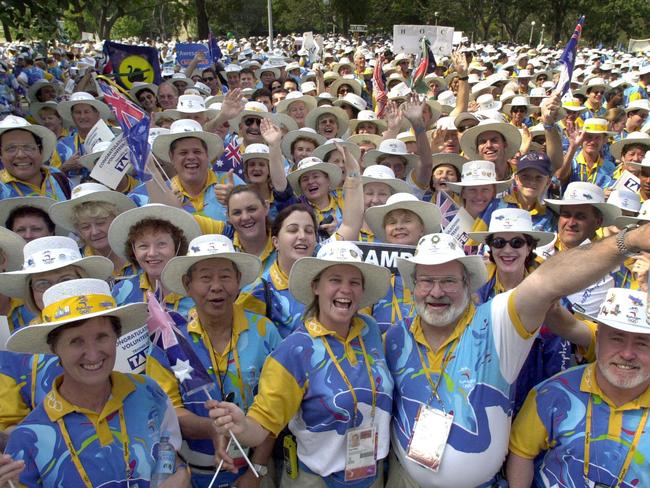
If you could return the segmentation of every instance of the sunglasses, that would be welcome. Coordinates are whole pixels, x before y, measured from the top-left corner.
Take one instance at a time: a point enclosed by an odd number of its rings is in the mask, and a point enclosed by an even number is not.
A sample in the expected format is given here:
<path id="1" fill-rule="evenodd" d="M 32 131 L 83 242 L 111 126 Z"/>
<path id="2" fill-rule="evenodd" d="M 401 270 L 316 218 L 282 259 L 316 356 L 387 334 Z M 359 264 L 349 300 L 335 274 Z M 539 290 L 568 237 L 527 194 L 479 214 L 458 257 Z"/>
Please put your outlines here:
<path id="1" fill-rule="evenodd" d="M 261 119 L 257 118 L 249 118 L 244 120 L 244 124 L 249 127 L 253 125 L 253 124 L 260 125 L 261 125 Z"/>
<path id="2" fill-rule="evenodd" d="M 500 237 L 496 237 L 489 240 L 488 244 L 491 248 L 502 249 L 508 244 L 514 249 L 519 249 L 527 244 L 527 240 L 521 237 L 515 237 L 509 240 Z"/>
<path id="3" fill-rule="evenodd" d="M 517 113 L 522 112 L 522 113 L 527 111 L 528 110 L 524 107 L 512 107 L 511 110 L 511 112 Z"/>
<path id="4" fill-rule="evenodd" d="M 203 81 L 206 82 L 210 82 L 215 80 L 215 78 L 213 77 L 207 77 L 203 78 Z"/>

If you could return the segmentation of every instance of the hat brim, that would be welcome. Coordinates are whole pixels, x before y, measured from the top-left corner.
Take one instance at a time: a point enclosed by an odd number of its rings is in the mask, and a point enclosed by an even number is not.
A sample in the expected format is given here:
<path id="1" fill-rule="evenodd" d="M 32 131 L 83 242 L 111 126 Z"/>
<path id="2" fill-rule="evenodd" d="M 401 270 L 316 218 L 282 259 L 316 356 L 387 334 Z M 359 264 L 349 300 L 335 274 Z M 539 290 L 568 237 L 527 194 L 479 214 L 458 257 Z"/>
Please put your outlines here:
<path id="1" fill-rule="evenodd" d="M 539 242 L 533 247 L 540 247 L 551 243 L 555 237 L 555 233 L 551 232 L 522 230 L 516 229 L 510 229 L 512 230 L 507 230 L 475 232 L 471 232 L 468 234 L 471 239 L 477 242 L 485 243 L 488 236 L 496 234 L 509 232 L 527 235 Z"/>
<path id="2" fill-rule="evenodd" d="M 513 179 L 509 178 L 511 179 L 493 182 L 476 180 L 474 181 L 462 182 L 450 182 L 448 181 L 445 183 L 449 189 L 455 193 L 459 193 L 460 194 L 463 188 L 472 187 L 492 185 L 496 185 L 496 192 L 499 193 L 505 191 L 511 187 Z"/>
<path id="3" fill-rule="evenodd" d="M 134 225 L 145 219 L 154 219 L 168 222 L 182 231 L 185 237 L 188 242 L 202 234 L 199 226 L 193 216 L 184 210 L 160 204 L 149 204 L 141 207 L 137 207 L 122 213 L 114 219 L 109 228 L 108 237 L 111 248 L 120 258 L 127 259 L 125 248 L 129 232 Z"/>
<path id="4" fill-rule="evenodd" d="M 295 195 L 298 196 L 302 195 L 302 191 L 300 187 L 300 177 L 306 173 L 313 171 L 319 171 L 327 174 L 329 181 L 329 187 L 330 191 L 338 188 L 341 183 L 342 176 L 342 172 L 340 168 L 332 163 L 322 162 L 306 168 L 294 170 L 287 175 L 287 181 L 291 186 Z"/>
<path id="5" fill-rule="evenodd" d="M 301 138 L 313 140 L 316 144 L 316 149 L 327 140 L 323 135 L 300 129 L 288 132 L 285 136 L 282 137 L 281 146 L 282 153 L 289 161 L 293 161 L 293 158 L 291 151 L 291 147 L 296 140 Z M 296 165 L 300 161 L 294 161 Z"/>
<path id="6" fill-rule="evenodd" d="M 617 160 L 621 159 L 624 147 L 630 145 L 635 144 L 642 145 L 646 147 L 646 151 L 650 149 L 650 137 L 643 138 L 635 137 L 630 137 L 623 139 L 613 142 L 610 147 L 610 151 L 612 155 Z"/>
<path id="7" fill-rule="evenodd" d="M 397 156 L 402 157 L 406 159 L 406 165 L 405 174 L 407 175 L 414 169 L 416 164 L 418 160 L 418 156 L 414 154 L 408 153 L 402 153 L 398 154 L 385 152 L 378 149 L 371 149 L 366 152 L 364 156 L 363 164 L 363 168 L 367 168 L 367 167 L 375 164 L 379 164 L 378 159 L 383 156 Z"/>
<path id="8" fill-rule="evenodd" d="M 390 278 L 390 271 L 386 268 L 363 262 L 335 262 L 314 257 L 304 257 L 296 261 L 292 267 L 289 278 L 289 290 L 294 298 L 305 305 L 311 304 L 315 297 L 312 290 L 312 282 L 320 273 L 330 267 L 342 264 L 354 266 L 362 273 L 364 280 L 364 292 L 359 304 L 359 309 L 373 305 L 386 294 Z"/>
<path id="9" fill-rule="evenodd" d="M 650 334 L 650 328 L 635 326 L 625 322 L 621 322 L 614 319 L 605 319 L 607 320 L 600 319 L 595 316 L 581 312 L 574 308 L 573 313 L 579 319 L 592 321 L 599 325 L 601 324 L 626 332 L 638 334 Z"/>
<path id="10" fill-rule="evenodd" d="M 328 92 L 336 98 L 338 90 L 341 85 L 346 85 L 351 86 L 354 94 L 361 96 L 362 88 L 358 81 L 347 78 L 337 78 L 328 88 Z"/>
<path id="11" fill-rule="evenodd" d="M 245 117 L 252 116 L 258 117 L 264 119 L 268 119 L 273 120 L 273 114 L 268 112 L 264 112 L 252 110 L 243 110 L 238 116 L 230 120 L 230 124 L 234 127 L 239 127 L 240 123 Z"/>
<path id="12" fill-rule="evenodd" d="M 477 152 L 477 139 L 480 134 L 485 132 L 492 131 L 500 133 L 504 138 L 507 145 L 505 149 L 505 159 L 509 161 L 519 151 L 521 144 L 521 134 L 517 128 L 511 124 L 500 122 L 492 122 L 477 125 L 467 130 L 463 135 L 461 139 L 461 148 L 466 157 L 470 160 L 479 160 L 483 157 Z"/>
<path id="13" fill-rule="evenodd" d="M 73 125 L 75 125 L 71 112 L 74 105 L 85 104 L 93 106 L 99 113 L 102 119 L 107 120 L 113 116 L 111 109 L 104 103 L 98 100 L 95 99 L 91 100 L 69 100 L 60 102 L 56 108 L 63 119 Z"/>
<path id="14" fill-rule="evenodd" d="M 432 155 L 434 169 L 439 166 L 443 165 L 447 165 L 452 166 L 456 168 L 461 175 L 462 171 L 462 166 L 469 161 L 466 158 L 458 154 L 454 153 L 436 153 Z"/>
<path id="15" fill-rule="evenodd" d="M 313 129 L 317 131 L 317 121 L 320 116 L 328 113 L 334 115 L 337 119 L 338 130 L 337 131 L 336 137 L 341 138 L 348 129 L 349 119 L 345 111 L 339 107 L 333 106 L 320 106 L 308 113 L 305 119 L 305 126 Z"/>
<path id="16" fill-rule="evenodd" d="M 650 218 L 645 218 L 630 216 L 620 216 L 615 219 L 614 225 L 620 229 L 626 226 L 631 225 L 642 225 L 650 223 Z"/>
<path id="17" fill-rule="evenodd" d="M 161 275 L 161 280 L 164 286 L 170 290 L 181 295 L 187 295 L 182 279 L 191 266 L 202 261 L 210 259 L 224 259 L 232 261 L 237 267 L 241 275 L 239 287 L 240 289 L 256 280 L 261 270 L 262 264 L 259 258 L 253 255 L 242 252 L 208 254 L 193 256 L 178 256 L 171 259 L 166 265 Z"/>
<path id="18" fill-rule="evenodd" d="M 284 113 L 273 113 L 272 118 L 273 122 L 281 128 L 287 131 L 287 133 L 299 129 L 297 122 L 293 118 L 288 115 Z"/>
<path id="19" fill-rule="evenodd" d="M 440 209 L 435 204 L 422 201 L 407 200 L 368 208 L 365 213 L 365 221 L 380 242 L 387 242 L 384 227 L 384 218 L 391 212 L 395 210 L 408 210 L 416 214 L 422 221 L 424 227 L 423 234 L 424 235 L 440 232 L 442 217 Z"/>
<path id="20" fill-rule="evenodd" d="M 157 136 L 153 144 L 152 151 L 156 157 L 162 161 L 167 162 L 171 162 L 170 153 L 171 145 L 176 140 L 188 138 L 196 138 L 202 140 L 207 146 L 208 157 L 211 163 L 222 155 L 224 151 L 224 147 L 222 139 L 217 135 L 212 133 L 201 131 L 189 131 L 185 132 L 164 134 Z"/>
<path id="21" fill-rule="evenodd" d="M 16 127 L 5 127 L 0 130 L 0 136 L 6 132 L 16 130 L 21 130 L 29 132 L 41 139 L 42 145 L 41 156 L 41 163 L 46 163 L 51 158 L 57 143 L 57 139 L 54 133 L 45 127 L 40 125 L 35 125 L 31 125 Z"/>
<path id="22" fill-rule="evenodd" d="M 23 238 L 17 234 L 9 230 L 4 227 L 0 227 L 0 247 L 6 258 L 6 266 L 7 270 L 12 271 L 20 269 L 23 263 L 23 249 L 25 242 Z"/>
<path id="23" fill-rule="evenodd" d="M 393 193 L 412 193 L 412 189 L 405 181 L 394 178 L 377 178 L 366 176 L 362 176 L 362 186 L 371 183 L 382 183 L 390 187 Z"/>
<path id="24" fill-rule="evenodd" d="M 55 322 L 36 324 L 20 328 L 13 333 L 7 341 L 6 346 L 9 351 L 36 354 L 53 354 L 47 342 L 49 333 L 65 325 L 98 317 L 106 316 L 119 318 L 121 325 L 121 332 L 123 336 L 145 325 L 148 318 L 148 309 L 146 303 L 131 303 L 119 307 Z"/>
<path id="25" fill-rule="evenodd" d="M 351 119 L 349 122 L 349 131 L 354 134 L 358 126 L 363 123 L 368 123 L 376 125 L 378 130 L 379 134 L 383 133 L 387 128 L 387 122 L 381 119 L 371 120 Z"/>
<path id="26" fill-rule="evenodd" d="M 326 162 L 326 157 L 333 151 L 337 150 L 336 144 L 332 143 L 327 144 L 323 144 L 317 147 L 312 154 L 312 156 L 317 157 L 322 160 Z M 345 149 L 347 149 L 354 158 L 359 161 L 361 157 L 361 149 L 356 144 L 346 141 L 337 143 Z"/>
<path id="27" fill-rule="evenodd" d="M 443 255 L 431 255 L 426 257 L 416 255 L 409 259 L 397 257 L 397 266 L 404 284 L 413 292 L 414 286 L 413 276 L 417 265 L 439 265 L 454 261 L 459 261 L 466 269 L 470 278 L 470 291 L 475 292 L 486 282 L 488 277 L 486 267 L 482 256 L 475 255 L 469 256 L 449 258 Z"/>
<path id="28" fill-rule="evenodd" d="M 69 231 L 76 232 L 76 229 L 73 220 L 74 209 L 81 204 L 88 202 L 97 202 L 108 203 L 116 206 L 118 215 L 128 210 L 135 208 L 136 204 L 128 197 L 122 193 L 114 191 L 96 191 L 76 198 L 55 203 L 50 209 L 50 217 L 56 224 Z"/>
<path id="29" fill-rule="evenodd" d="M 594 203 L 579 200 L 544 199 L 545 202 L 548 207 L 556 213 L 559 214 L 562 206 L 591 205 L 600 211 L 603 217 L 603 226 L 615 225 L 615 219 L 622 215 L 622 210 L 614 205 L 602 202 Z"/>
<path id="30" fill-rule="evenodd" d="M 285 99 L 279 102 L 276 108 L 276 113 L 286 113 L 290 105 L 295 102 L 302 101 L 307 107 L 309 112 L 317 107 L 317 103 L 316 99 L 312 96 L 303 94 L 302 96 L 294 98 Z"/>

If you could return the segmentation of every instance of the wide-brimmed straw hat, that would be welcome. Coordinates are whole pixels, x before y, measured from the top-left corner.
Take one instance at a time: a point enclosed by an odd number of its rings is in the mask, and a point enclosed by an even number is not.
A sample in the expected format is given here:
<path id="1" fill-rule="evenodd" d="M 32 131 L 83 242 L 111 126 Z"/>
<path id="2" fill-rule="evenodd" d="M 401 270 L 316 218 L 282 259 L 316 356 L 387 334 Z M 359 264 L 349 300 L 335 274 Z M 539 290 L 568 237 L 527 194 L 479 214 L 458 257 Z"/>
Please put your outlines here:
<path id="1" fill-rule="evenodd" d="M 19 329 L 11 335 L 7 342 L 7 348 L 12 351 L 36 354 L 51 354 L 52 352 L 47 342 L 48 335 L 53 331 L 67 324 L 104 316 L 119 318 L 122 336 L 146 324 L 148 313 L 147 304 L 139 302 L 118 306 L 112 295 L 108 284 L 104 281 L 90 278 L 72 280 L 57 284 L 49 288 L 43 295 L 44 308 L 42 312 L 43 322 Z"/>
<path id="2" fill-rule="evenodd" d="M 495 131 L 502 135 L 505 140 L 507 145 L 505 149 L 505 158 L 510 159 L 519 151 L 521 143 L 521 134 L 518 129 L 511 124 L 487 119 L 479 122 L 479 124 L 466 130 L 461 139 L 461 148 L 464 154 L 470 159 L 480 159 L 481 157 L 477 149 L 477 140 L 480 134 L 490 131 Z"/>
<path id="3" fill-rule="evenodd" d="M 23 130 L 31 133 L 38 137 L 42 142 L 41 157 L 41 162 L 44 163 L 48 161 L 52 155 L 57 143 L 57 139 L 55 134 L 44 126 L 31 124 L 24 118 L 12 115 L 7 115 L 0 123 L 0 137 L 6 132 L 13 130 Z"/>
<path id="4" fill-rule="evenodd" d="M 342 137 L 348 128 L 349 119 L 346 112 L 339 107 L 323 105 L 310 111 L 305 119 L 305 126 L 318 131 L 317 122 L 320 116 L 327 114 L 333 115 L 337 120 L 337 132 L 335 137 Z"/>
<path id="5" fill-rule="evenodd" d="M 370 110 L 361 110 L 358 114 L 356 119 L 351 119 L 349 122 L 349 132 L 354 133 L 358 125 L 362 123 L 369 123 L 373 124 L 377 127 L 379 135 L 387 129 L 387 122 L 382 119 L 378 119 L 374 111 Z"/>
<path id="6" fill-rule="evenodd" d="M 292 161 L 292 144 L 298 139 L 312 139 L 317 147 L 324 143 L 327 139 L 323 136 L 317 133 L 313 128 L 308 127 L 304 127 L 289 132 L 282 137 L 281 145 L 282 153 L 288 160 Z"/>
<path id="7" fill-rule="evenodd" d="M 640 334 L 650 334 L 650 324 L 647 320 L 646 312 L 647 298 L 647 293 L 642 291 L 623 288 L 610 288 L 601 304 L 597 315 L 591 315 L 575 310 L 577 316 L 629 333 Z"/>
<path id="8" fill-rule="evenodd" d="M 146 219 L 154 219 L 168 222 L 182 231 L 187 241 L 189 241 L 200 235 L 201 231 L 199 225 L 190 213 L 182 209 L 154 203 L 131 209 L 124 212 L 117 216 L 110 225 L 108 233 L 108 237 L 111 248 L 113 252 L 122 258 L 127 259 L 125 248 L 130 231 L 133 226 Z"/>
<path id="9" fill-rule="evenodd" d="M 555 234 L 551 232 L 538 231 L 534 230 L 531 216 L 529 212 L 525 210 L 516 208 L 502 208 L 494 211 L 491 218 L 488 231 L 478 232 L 470 232 L 469 236 L 473 241 L 484 243 L 489 235 L 505 232 L 511 232 L 524 234 L 529 236 L 538 241 L 537 246 L 543 246 L 548 244 L 553 241 Z"/>
<path id="10" fill-rule="evenodd" d="M 622 228 L 628 225 L 635 224 L 641 225 L 650 222 L 650 200 L 646 200 L 646 201 L 642 203 L 638 212 L 637 216 L 620 216 L 615 219 L 614 225 L 619 228 Z"/>
<path id="11" fill-rule="evenodd" d="M 23 262 L 23 249 L 25 242 L 23 238 L 17 234 L 9 230 L 2 226 L 0 226 L 0 250 L 4 253 L 6 260 L 6 271 L 14 271 L 20 268 Z"/>
<path id="12" fill-rule="evenodd" d="M 50 197 L 30 196 L 28 197 L 15 197 L 2 200 L 2 204 L 0 206 L 0 226 L 6 226 L 7 219 L 8 219 L 12 212 L 21 207 L 31 207 L 39 209 L 43 211 L 49 215 L 49 211 L 52 205 L 58 202 Z"/>
<path id="13" fill-rule="evenodd" d="M 302 159 L 298 164 L 296 169 L 287 175 L 287 179 L 293 190 L 296 195 L 301 195 L 302 191 L 300 187 L 300 179 L 305 173 L 313 171 L 320 171 L 326 174 L 329 179 L 329 189 L 332 190 L 336 189 L 341 183 L 342 173 L 341 169 L 333 163 L 327 163 L 316 157 L 311 156 Z"/>
<path id="14" fill-rule="evenodd" d="M 270 152 L 269 147 L 265 144 L 249 144 L 246 148 L 242 156 L 242 160 L 245 164 L 249 160 L 258 158 L 268 160 L 270 159 Z"/>
<path id="15" fill-rule="evenodd" d="M 405 174 L 408 174 L 415 166 L 418 159 L 417 155 L 409 153 L 404 142 L 398 139 L 384 139 L 382 141 L 377 149 L 373 149 L 366 152 L 363 163 L 365 167 L 375 164 L 379 164 L 377 160 L 383 156 L 399 156 L 405 159 L 406 163 L 406 169 Z"/>
<path id="16" fill-rule="evenodd" d="M 299 91 L 293 91 L 288 94 L 284 100 L 280 101 L 276 107 L 276 113 L 286 113 L 290 105 L 293 103 L 301 101 L 301 102 L 305 103 L 308 112 L 316 108 L 317 104 L 315 97 L 308 95 L 306 95 Z"/>
<path id="17" fill-rule="evenodd" d="M 0 293 L 11 297 L 23 299 L 30 310 L 36 312 L 37 308 L 33 300 L 31 291 L 29 287 L 30 278 L 35 274 L 52 271 L 73 265 L 83 269 L 91 278 L 106 279 L 110 277 L 113 271 L 113 262 L 102 256 L 82 256 L 77 243 L 72 238 L 61 236 L 47 236 L 32 240 L 23 246 L 23 263 L 21 269 L 0 274 Z"/>
<path id="18" fill-rule="evenodd" d="M 411 193 L 411 189 L 408 184 L 404 181 L 396 178 L 394 172 L 390 167 L 382 165 L 373 165 L 368 167 L 363 171 L 362 180 L 362 184 L 365 185 L 371 183 L 381 183 L 390 187 L 393 193 Z"/>
<path id="19" fill-rule="evenodd" d="M 622 157 L 624 148 L 629 145 L 636 144 L 645 146 L 646 150 L 650 150 L 650 134 L 638 131 L 627 134 L 625 138 L 618 140 L 611 144 L 610 149 L 611 154 L 616 160 L 620 160 Z"/>
<path id="20" fill-rule="evenodd" d="M 604 192 L 602 188 L 592 183 L 586 182 L 570 182 L 567 187 L 562 198 L 563 199 L 545 199 L 545 203 L 555 212 L 559 214 L 562 206 L 591 205 L 600 211 L 603 216 L 603 226 L 613 225 L 616 218 L 621 216 L 621 209 L 611 204 L 605 202 Z"/>
<path id="21" fill-rule="evenodd" d="M 469 285 L 472 292 L 478 290 L 487 280 L 487 271 L 482 256 L 474 255 L 466 256 L 462 245 L 457 242 L 455 238 L 450 235 L 442 233 L 434 233 L 423 236 L 418 243 L 413 257 L 405 258 L 397 258 L 397 266 L 403 281 L 410 290 L 414 290 L 414 273 L 417 265 L 438 265 L 454 261 L 458 261 L 465 267 L 470 279 Z"/>
<path id="22" fill-rule="evenodd" d="M 185 114 L 193 114 L 205 112 L 210 119 L 217 115 L 218 110 L 211 108 L 207 108 L 204 98 L 199 95 L 189 94 L 179 96 L 176 109 L 167 110 L 170 114 L 175 115 L 180 118 Z"/>
<path id="23" fill-rule="evenodd" d="M 347 75 L 337 78 L 328 88 L 328 92 L 332 94 L 335 98 L 337 96 L 338 90 L 342 85 L 347 85 L 351 87 L 355 95 L 360 96 L 362 91 L 361 85 L 353 75 Z"/>
<path id="24" fill-rule="evenodd" d="M 75 124 L 71 114 L 73 106 L 80 104 L 86 104 L 95 108 L 99 113 L 101 118 L 105 120 L 112 117 L 111 109 L 104 103 L 96 99 L 90 93 L 84 92 L 76 92 L 71 95 L 69 100 L 60 102 L 57 106 L 57 110 L 63 119 L 72 124 Z"/>
<path id="25" fill-rule="evenodd" d="M 179 139 L 188 138 L 198 138 L 206 144 L 209 161 L 213 161 L 220 157 L 224 151 L 223 141 L 219 136 L 213 133 L 204 131 L 200 123 L 194 120 L 188 119 L 182 119 L 176 121 L 171 124 L 169 133 L 160 135 L 155 139 L 152 150 L 155 156 L 162 161 L 167 162 L 171 161 L 170 154 L 170 149 L 173 142 Z"/>
<path id="26" fill-rule="evenodd" d="M 337 150 L 336 145 L 337 144 L 348 150 L 353 157 L 359 162 L 361 155 L 361 151 L 358 145 L 339 138 L 333 138 L 326 141 L 315 149 L 312 155 L 325 161 L 331 152 Z"/>
<path id="27" fill-rule="evenodd" d="M 235 127 L 239 127 L 240 122 L 244 119 L 248 117 L 253 116 L 262 119 L 266 118 L 273 120 L 273 114 L 269 113 L 267 107 L 263 103 L 254 101 L 250 101 L 245 103 L 244 108 L 237 117 L 233 118 L 230 122 L 231 126 Z"/>
<path id="28" fill-rule="evenodd" d="M 237 252 L 234 248 L 232 241 L 227 236 L 216 234 L 207 234 L 195 238 L 189 243 L 187 256 L 174 256 L 166 265 L 161 275 L 161 280 L 164 286 L 173 292 L 183 295 L 187 295 L 182 278 L 194 264 L 207 259 L 217 258 L 226 259 L 232 262 L 241 274 L 240 283 L 240 288 L 253 282 L 259 275 L 262 265 L 259 257 L 243 252 Z"/>
<path id="29" fill-rule="evenodd" d="M 365 221 L 372 231 L 380 241 L 386 242 L 386 234 L 384 228 L 384 221 L 386 216 L 391 212 L 395 210 L 407 210 L 413 212 L 419 217 L 423 224 L 424 230 L 424 234 L 428 234 L 440 231 L 442 217 L 440 209 L 435 204 L 420 200 L 411 193 L 395 193 L 388 198 L 385 204 L 372 207 L 367 209 L 365 213 Z"/>
<path id="30" fill-rule="evenodd" d="M 312 284 L 315 278 L 327 268 L 338 265 L 350 265 L 356 267 L 361 272 L 364 279 L 364 292 L 359 304 L 359 309 L 372 305 L 385 295 L 390 281 L 390 274 L 389 269 L 372 264 L 363 262 L 363 253 L 355 244 L 345 241 L 329 241 L 321 247 L 316 257 L 308 257 L 300 258 L 292 267 L 289 278 L 289 289 L 293 297 L 301 303 L 308 305 L 313 301 L 315 296 L 312 289 Z"/>
<path id="31" fill-rule="evenodd" d="M 497 193 L 507 190 L 512 185 L 512 178 L 505 180 L 497 180 L 496 168 L 492 161 L 476 160 L 467 162 L 462 166 L 461 177 L 461 182 L 445 182 L 449 189 L 459 194 L 463 188 L 468 187 L 491 185 L 495 185 Z"/>
<path id="32" fill-rule="evenodd" d="M 117 210 L 117 215 L 128 210 L 136 207 L 135 203 L 123 193 L 111 190 L 102 184 L 91 182 L 83 183 L 73 188 L 70 200 L 58 202 L 50 207 L 50 217 L 54 223 L 69 231 L 75 231 L 74 216 L 75 208 L 87 202 L 99 202 L 111 204 L 115 206 Z"/>

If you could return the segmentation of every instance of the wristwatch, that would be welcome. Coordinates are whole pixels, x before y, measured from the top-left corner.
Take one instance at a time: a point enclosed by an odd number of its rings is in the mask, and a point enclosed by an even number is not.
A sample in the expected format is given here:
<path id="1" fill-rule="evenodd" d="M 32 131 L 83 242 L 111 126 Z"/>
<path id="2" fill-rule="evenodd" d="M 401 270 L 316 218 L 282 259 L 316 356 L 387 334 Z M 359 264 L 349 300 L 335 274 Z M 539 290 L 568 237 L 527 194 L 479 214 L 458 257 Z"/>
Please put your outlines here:
<path id="1" fill-rule="evenodd" d="M 640 253 L 640 249 L 636 248 L 629 248 L 625 243 L 625 235 L 631 230 L 635 229 L 640 226 L 636 224 L 631 224 L 626 226 L 620 230 L 616 237 L 616 243 L 619 254 L 623 255 L 624 257 L 629 258 L 634 257 Z"/>
<path id="2" fill-rule="evenodd" d="M 261 477 L 265 477 L 268 473 L 268 469 L 266 465 L 252 463 L 252 465 L 259 475 Z"/>

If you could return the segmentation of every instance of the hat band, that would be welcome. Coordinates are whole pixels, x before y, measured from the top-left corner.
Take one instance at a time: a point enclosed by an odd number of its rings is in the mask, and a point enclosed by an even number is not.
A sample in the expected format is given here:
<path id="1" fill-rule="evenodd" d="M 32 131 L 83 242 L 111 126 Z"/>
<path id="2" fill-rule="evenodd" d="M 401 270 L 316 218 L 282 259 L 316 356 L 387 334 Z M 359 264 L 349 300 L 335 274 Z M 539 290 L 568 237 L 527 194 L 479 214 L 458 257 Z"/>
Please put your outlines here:
<path id="1" fill-rule="evenodd" d="M 111 295 L 91 294 L 90 295 L 76 296 L 64 299 L 53 303 L 45 307 L 42 312 L 43 322 L 54 323 L 64 321 L 68 321 L 72 319 L 81 318 L 86 315 L 100 312 L 116 308 L 116 303 L 114 299 Z"/>
<path id="2" fill-rule="evenodd" d="M 606 125 L 602 124 L 588 124 L 590 125 L 585 125 L 584 130 L 587 131 L 599 131 L 606 132 L 608 131 L 608 127 Z"/>
<path id="3" fill-rule="evenodd" d="M 78 261 L 81 257 L 77 250 L 66 248 L 59 249 L 48 249 L 32 253 L 26 260 L 22 268 L 26 270 L 45 267 L 66 262 Z"/>

